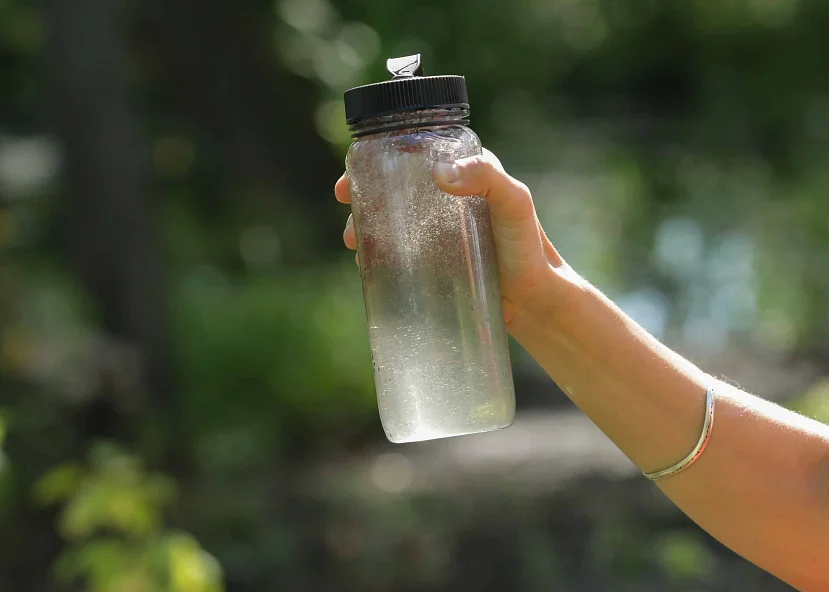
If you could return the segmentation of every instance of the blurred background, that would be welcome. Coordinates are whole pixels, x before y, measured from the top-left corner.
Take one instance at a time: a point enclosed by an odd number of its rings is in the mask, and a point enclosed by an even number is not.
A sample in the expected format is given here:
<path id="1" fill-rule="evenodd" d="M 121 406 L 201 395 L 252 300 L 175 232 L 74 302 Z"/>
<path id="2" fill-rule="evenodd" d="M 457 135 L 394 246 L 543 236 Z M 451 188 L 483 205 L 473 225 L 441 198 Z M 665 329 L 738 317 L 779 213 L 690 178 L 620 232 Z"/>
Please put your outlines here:
<path id="1" fill-rule="evenodd" d="M 520 415 L 514 428 L 498 433 L 397 447 L 385 442 L 377 414 L 358 271 L 340 239 L 348 210 L 331 195 L 348 147 L 341 93 L 350 86 L 386 79 L 384 58 L 420 52 L 428 74 L 466 74 L 475 130 L 534 194 L 542 223 L 566 259 L 657 336 L 708 370 L 814 417 L 829 419 L 829 166 L 828 4 L 819 0 L 453 0 L 142 0 L 0 0 L 0 590 L 120 592 L 312 591 L 776 591 L 788 588 L 721 547 L 682 516 L 568 401 L 519 346 L 512 345 Z"/>

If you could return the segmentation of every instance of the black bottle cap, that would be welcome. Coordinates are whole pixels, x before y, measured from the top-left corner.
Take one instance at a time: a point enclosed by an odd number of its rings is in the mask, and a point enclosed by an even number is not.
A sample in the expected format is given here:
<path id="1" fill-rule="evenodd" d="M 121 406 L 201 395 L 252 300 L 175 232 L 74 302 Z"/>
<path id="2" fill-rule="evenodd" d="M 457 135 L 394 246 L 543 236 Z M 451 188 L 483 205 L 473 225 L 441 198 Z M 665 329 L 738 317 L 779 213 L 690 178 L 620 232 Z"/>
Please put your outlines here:
<path id="1" fill-rule="evenodd" d="M 423 69 L 419 54 L 387 60 L 387 68 L 393 76 L 392 80 L 358 87 L 347 90 L 344 95 L 346 118 L 348 125 L 363 119 L 404 112 L 435 108 L 469 108 L 466 84 L 463 76 L 423 76 Z"/>

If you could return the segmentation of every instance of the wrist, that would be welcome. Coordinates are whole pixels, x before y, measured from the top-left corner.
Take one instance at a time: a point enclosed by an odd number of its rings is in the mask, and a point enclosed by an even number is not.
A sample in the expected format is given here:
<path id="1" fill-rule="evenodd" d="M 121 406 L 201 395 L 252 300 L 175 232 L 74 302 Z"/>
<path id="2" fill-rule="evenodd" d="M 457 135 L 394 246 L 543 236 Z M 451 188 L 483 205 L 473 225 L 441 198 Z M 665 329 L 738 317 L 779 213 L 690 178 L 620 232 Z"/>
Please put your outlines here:
<path id="1" fill-rule="evenodd" d="M 642 389 L 644 384 L 671 382 L 681 377 L 689 378 L 699 385 L 706 385 L 707 379 L 696 366 L 674 353 L 630 318 L 597 288 L 576 274 L 570 267 L 551 267 L 548 273 L 541 274 L 533 295 L 520 301 L 521 306 L 515 307 L 508 326 L 510 333 L 545 369 L 559 383 L 573 382 L 591 384 L 593 390 L 609 392 L 621 388 Z"/>
<path id="2" fill-rule="evenodd" d="M 520 342 L 527 340 L 534 340 L 541 335 L 570 342 L 578 337 L 582 320 L 589 312 L 590 302 L 598 297 L 598 290 L 565 264 L 557 266 L 548 263 L 540 272 L 533 274 L 532 281 L 525 283 L 525 288 L 515 293 L 509 293 L 504 299 L 504 309 L 508 332 Z"/>
<path id="3" fill-rule="evenodd" d="M 588 376 L 596 384 L 623 379 L 630 374 L 649 353 L 654 353 L 654 339 L 625 314 L 597 288 L 580 276 L 567 265 L 557 267 L 551 266 L 546 272 L 539 274 L 532 291 L 516 305 L 508 308 L 512 314 L 508 321 L 508 331 L 548 372 L 556 382 L 573 374 Z"/>

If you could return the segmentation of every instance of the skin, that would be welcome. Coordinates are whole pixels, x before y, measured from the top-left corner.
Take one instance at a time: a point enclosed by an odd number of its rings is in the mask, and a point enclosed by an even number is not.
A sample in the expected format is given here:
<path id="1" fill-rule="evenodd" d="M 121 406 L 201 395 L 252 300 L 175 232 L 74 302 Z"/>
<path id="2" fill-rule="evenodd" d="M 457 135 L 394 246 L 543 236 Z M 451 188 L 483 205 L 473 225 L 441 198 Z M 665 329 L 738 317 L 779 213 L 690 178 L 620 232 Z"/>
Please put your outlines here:
<path id="1" fill-rule="evenodd" d="M 650 472 L 671 466 L 691 452 L 699 437 L 704 419 L 706 387 L 713 386 L 717 394 L 714 427 L 705 453 L 685 471 L 656 481 L 661 490 L 697 524 L 734 551 L 802 591 L 829 591 L 829 427 L 714 379 L 651 336 L 564 261 L 539 225 L 529 188 L 507 174 L 495 155 L 487 151 L 481 156 L 435 165 L 432 176 L 441 189 L 456 196 L 480 195 L 489 203 L 499 267 L 505 319 L 509 332 L 531 354 L 582 411 L 643 471 Z M 350 204 L 348 181 L 344 175 L 335 184 L 336 200 Z M 351 216 L 344 232 L 345 246 L 356 250 L 357 244 Z"/>

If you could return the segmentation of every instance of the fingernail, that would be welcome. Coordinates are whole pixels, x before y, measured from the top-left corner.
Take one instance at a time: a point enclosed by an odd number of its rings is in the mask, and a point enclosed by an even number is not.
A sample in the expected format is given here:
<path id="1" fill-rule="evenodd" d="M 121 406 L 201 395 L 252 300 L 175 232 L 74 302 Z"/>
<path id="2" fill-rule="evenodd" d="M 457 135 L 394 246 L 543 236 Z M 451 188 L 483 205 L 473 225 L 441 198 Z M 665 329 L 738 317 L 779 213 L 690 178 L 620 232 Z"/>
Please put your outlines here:
<path id="1" fill-rule="evenodd" d="M 456 164 L 448 162 L 438 162 L 435 166 L 435 172 L 437 179 L 445 183 L 454 183 L 459 180 L 460 172 L 458 167 Z"/>

